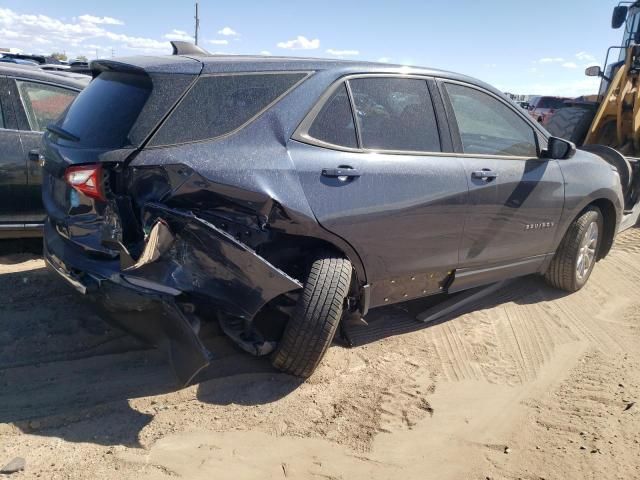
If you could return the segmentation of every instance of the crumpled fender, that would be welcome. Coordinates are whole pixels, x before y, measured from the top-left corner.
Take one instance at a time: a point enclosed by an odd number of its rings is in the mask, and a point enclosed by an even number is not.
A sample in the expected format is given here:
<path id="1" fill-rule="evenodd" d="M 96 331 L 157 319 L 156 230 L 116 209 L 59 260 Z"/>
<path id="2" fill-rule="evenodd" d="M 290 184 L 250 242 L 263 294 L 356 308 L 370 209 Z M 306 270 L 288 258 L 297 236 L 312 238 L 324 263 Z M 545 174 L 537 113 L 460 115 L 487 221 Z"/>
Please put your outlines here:
<path id="1" fill-rule="evenodd" d="M 173 209 L 154 203 L 145 205 L 145 224 L 152 225 L 144 250 L 138 260 L 123 270 L 124 278 L 142 278 L 184 292 L 200 295 L 206 298 L 224 313 L 244 319 L 252 319 L 265 304 L 281 294 L 302 288 L 302 284 L 264 259 L 247 246 L 216 226 L 190 212 Z"/>

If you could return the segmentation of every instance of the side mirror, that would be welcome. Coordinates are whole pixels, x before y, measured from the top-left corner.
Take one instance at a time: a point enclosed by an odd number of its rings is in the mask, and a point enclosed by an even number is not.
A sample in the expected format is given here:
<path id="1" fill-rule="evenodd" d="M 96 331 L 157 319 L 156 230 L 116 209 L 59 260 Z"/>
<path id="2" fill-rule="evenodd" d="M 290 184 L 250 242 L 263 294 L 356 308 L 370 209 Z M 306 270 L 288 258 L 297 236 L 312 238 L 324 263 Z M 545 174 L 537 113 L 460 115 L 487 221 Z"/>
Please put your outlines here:
<path id="1" fill-rule="evenodd" d="M 603 73 L 601 69 L 600 66 L 590 66 L 585 69 L 585 75 L 591 77 L 600 77 L 604 74 Z"/>
<path id="2" fill-rule="evenodd" d="M 563 160 L 572 158 L 576 152 L 576 146 L 572 142 L 556 137 L 550 137 L 548 140 L 548 145 L 546 149 L 542 151 L 542 158 Z"/>
<path id="3" fill-rule="evenodd" d="M 628 7 L 619 5 L 619 6 L 614 7 L 612 16 L 611 25 L 613 29 L 618 29 L 623 25 L 626 20 L 628 12 Z"/>

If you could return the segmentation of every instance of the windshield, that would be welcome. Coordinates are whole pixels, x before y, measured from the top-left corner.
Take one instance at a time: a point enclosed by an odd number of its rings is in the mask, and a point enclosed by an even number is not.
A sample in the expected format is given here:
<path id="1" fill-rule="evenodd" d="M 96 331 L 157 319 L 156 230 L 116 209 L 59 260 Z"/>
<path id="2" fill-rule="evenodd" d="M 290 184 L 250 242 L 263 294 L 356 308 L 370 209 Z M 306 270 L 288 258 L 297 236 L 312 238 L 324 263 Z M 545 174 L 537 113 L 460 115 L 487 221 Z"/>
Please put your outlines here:
<path id="1" fill-rule="evenodd" d="M 619 61 L 625 60 L 626 53 L 626 49 L 631 43 L 634 43 L 636 34 L 638 32 L 640 20 L 640 11 L 634 8 L 631 10 L 626 22 L 625 27 L 623 39 L 621 44 L 625 49 L 620 49 Z"/>

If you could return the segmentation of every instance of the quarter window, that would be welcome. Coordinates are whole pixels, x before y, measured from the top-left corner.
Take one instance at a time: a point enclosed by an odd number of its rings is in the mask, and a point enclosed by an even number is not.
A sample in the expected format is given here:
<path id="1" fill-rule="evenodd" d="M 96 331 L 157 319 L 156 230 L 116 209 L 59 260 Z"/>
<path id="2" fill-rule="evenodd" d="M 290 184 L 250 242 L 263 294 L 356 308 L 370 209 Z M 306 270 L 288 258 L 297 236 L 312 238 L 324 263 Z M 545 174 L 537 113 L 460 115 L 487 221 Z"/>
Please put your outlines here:
<path id="1" fill-rule="evenodd" d="M 533 127 L 503 103 L 489 95 L 472 88 L 454 84 L 446 84 L 446 89 L 452 105 L 463 145 L 464 153 L 486 155 L 499 155 L 537 157 L 537 149 Z"/>
<path id="2" fill-rule="evenodd" d="M 72 90 L 45 84 L 17 80 L 17 84 L 20 95 L 27 117 L 31 130 L 36 131 L 44 131 L 47 126 L 57 120 L 79 93 Z"/>
<path id="3" fill-rule="evenodd" d="M 165 145 L 211 139 L 231 132 L 247 123 L 307 75 L 303 73 L 269 73 L 259 74 L 218 75 L 201 77 L 162 126 L 151 142 L 154 145 Z"/>
<path id="4" fill-rule="evenodd" d="M 385 77 L 353 79 L 349 81 L 351 87 L 357 120 L 360 131 L 363 148 L 400 151 L 432 152 L 440 151 L 440 141 L 433 107 L 427 85 L 426 80 Z"/>
<path id="5" fill-rule="evenodd" d="M 353 148 L 358 148 L 354 121 L 350 103 L 345 84 L 341 84 L 335 91 L 322 107 L 310 128 L 308 132 L 310 136 L 318 140 L 335 145 Z"/>

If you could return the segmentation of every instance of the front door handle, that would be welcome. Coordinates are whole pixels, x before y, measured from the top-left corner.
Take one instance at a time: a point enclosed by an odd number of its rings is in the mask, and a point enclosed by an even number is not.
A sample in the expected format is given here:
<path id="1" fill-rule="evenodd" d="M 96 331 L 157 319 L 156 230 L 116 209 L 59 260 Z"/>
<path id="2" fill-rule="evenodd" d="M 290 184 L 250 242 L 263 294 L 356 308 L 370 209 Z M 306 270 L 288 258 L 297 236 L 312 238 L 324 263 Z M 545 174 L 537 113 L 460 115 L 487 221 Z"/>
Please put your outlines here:
<path id="1" fill-rule="evenodd" d="M 472 172 L 471 177 L 475 179 L 488 180 L 486 181 L 492 180 L 498 177 L 498 173 L 493 171 L 489 169 L 481 169 L 483 170 L 474 171 Z"/>
<path id="2" fill-rule="evenodd" d="M 322 176 L 333 178 L 337 178 L 344 181 L 349 178 L 355 178 L 360 176 L 359 170 L 349 167 L 339 167 L 337 168 L 328 168 L 322 170 Z"/>

